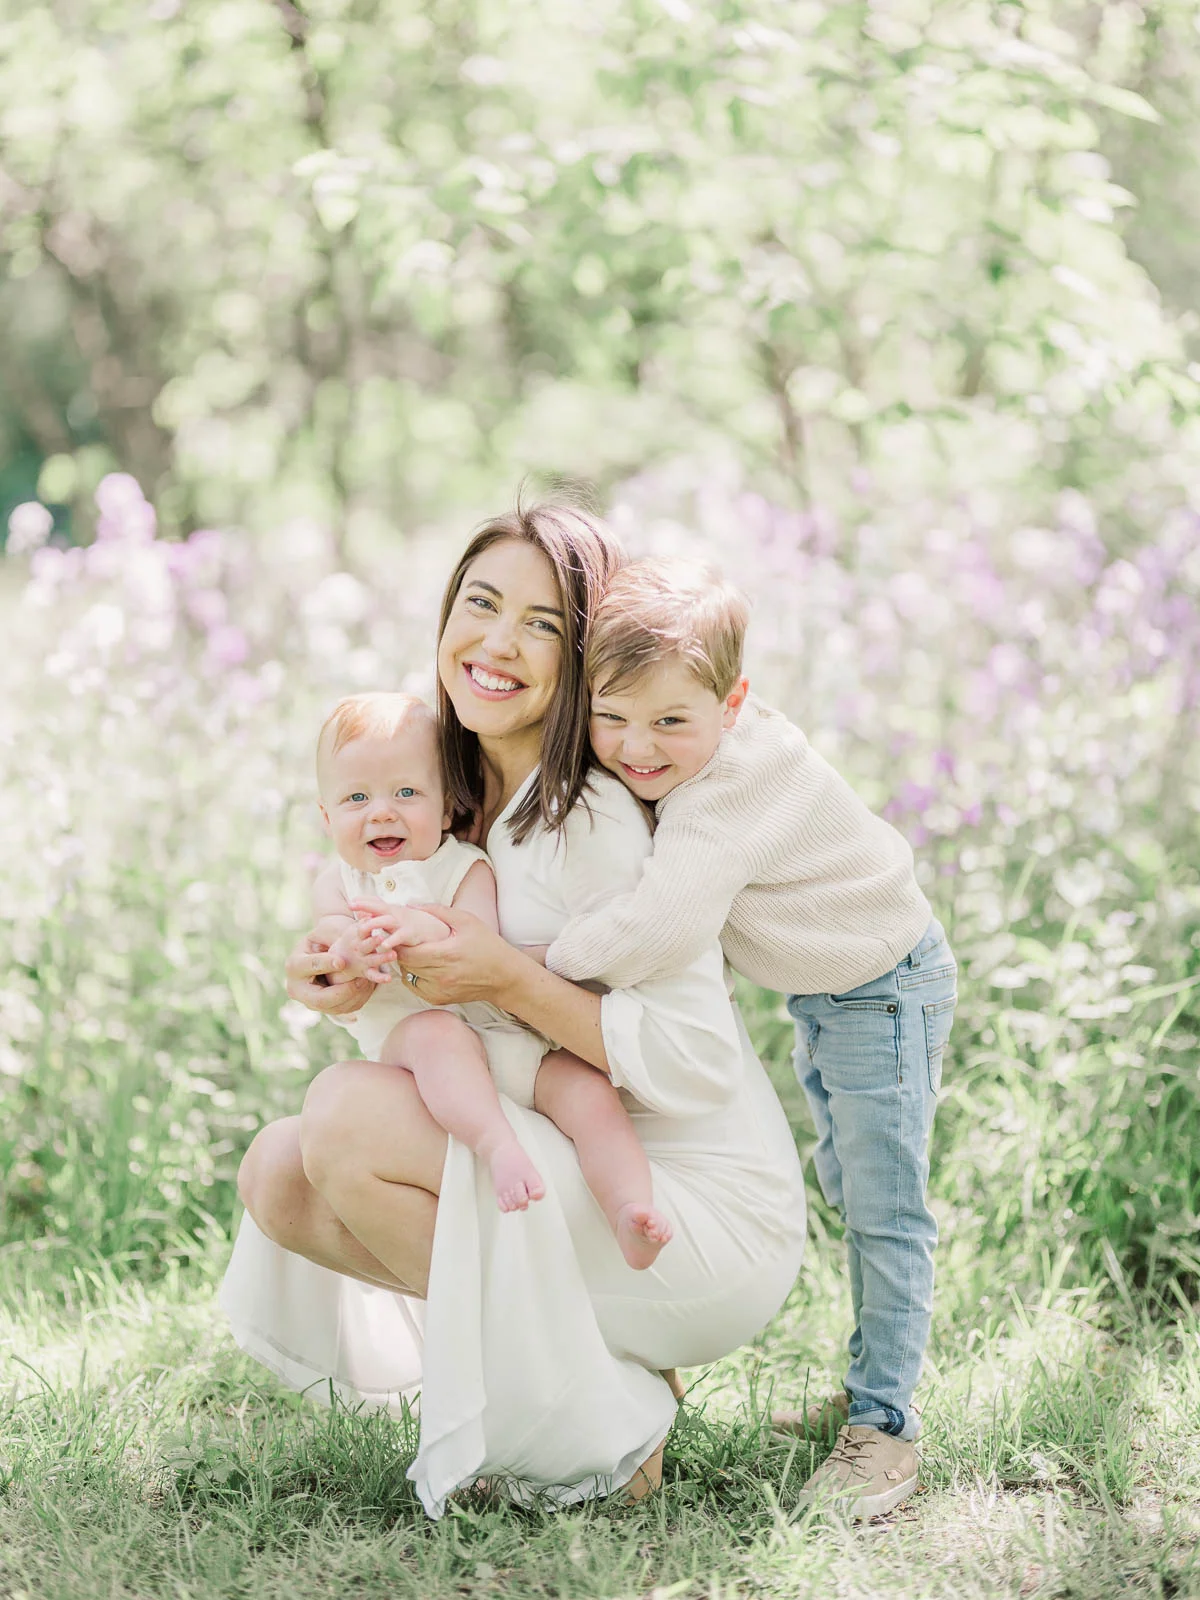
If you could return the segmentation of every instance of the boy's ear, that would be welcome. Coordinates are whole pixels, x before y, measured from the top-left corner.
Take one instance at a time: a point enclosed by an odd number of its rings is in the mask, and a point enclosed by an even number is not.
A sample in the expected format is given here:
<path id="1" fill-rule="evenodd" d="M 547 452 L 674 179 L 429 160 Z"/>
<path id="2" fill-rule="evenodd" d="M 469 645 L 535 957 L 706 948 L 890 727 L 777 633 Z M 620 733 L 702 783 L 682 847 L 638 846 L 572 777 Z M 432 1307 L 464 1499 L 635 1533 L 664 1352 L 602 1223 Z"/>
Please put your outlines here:
<path id="1" fill-rule="evenodd" d="M 727 729 L 732 728 L 744 703 L 749 690 L 749 681 L 747 677 L 743 676 L 738 680 L 733 689 L 725 699 L 722 720 L 722 728 Z"/>

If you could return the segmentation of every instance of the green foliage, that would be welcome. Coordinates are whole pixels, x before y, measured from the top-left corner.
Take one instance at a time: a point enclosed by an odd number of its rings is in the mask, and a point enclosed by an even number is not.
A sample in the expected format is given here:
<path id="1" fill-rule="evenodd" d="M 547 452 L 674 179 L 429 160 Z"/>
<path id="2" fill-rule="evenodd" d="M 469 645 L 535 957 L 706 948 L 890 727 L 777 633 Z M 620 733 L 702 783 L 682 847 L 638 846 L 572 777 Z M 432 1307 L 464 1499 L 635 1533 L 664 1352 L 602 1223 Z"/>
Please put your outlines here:
<path id="1" fill-rule="evenodd" d="M 479 501 L 532 464 L 610 482 L 664 458 L 730 454 L 782 500 L 853 506 L 853 473 L 869 470 L 885 498 L 943 492 L 956 460 L 983 471 L 1014 516 L 1035 516 L 1055 488 L 1085 485 L 1133 529 L 1151 527 L 1164 502 L 1138 464 L 1167 456 L 1162 478 L 1178 484 L 1196 455 L 1196 385 L 1185 364 L 1185 335 L 1122 244 L 1123 219 L 1146 175 L 1170 171 L 1177 118 L 1164 131 L 1152 100 L 1196 79 L 1196 48 L 1182 0 L 1152 7 L 1154 48 L 1110 6 L 1047 0 L 1021 6 L 918 0 L 888 7 L 831 0 L 734 0 L 719 6 L 620 0 L 586 8 L 495 0 L 156 0 L 0 6 L 1 514 L 33 486 L 86 536 L 91 489 L 114 466 L 138 476 L 170 529 L 316 512 L 344 539 Z M 1107 144 L 1128 157 L 1128 187 L 1112 181 Z"/>

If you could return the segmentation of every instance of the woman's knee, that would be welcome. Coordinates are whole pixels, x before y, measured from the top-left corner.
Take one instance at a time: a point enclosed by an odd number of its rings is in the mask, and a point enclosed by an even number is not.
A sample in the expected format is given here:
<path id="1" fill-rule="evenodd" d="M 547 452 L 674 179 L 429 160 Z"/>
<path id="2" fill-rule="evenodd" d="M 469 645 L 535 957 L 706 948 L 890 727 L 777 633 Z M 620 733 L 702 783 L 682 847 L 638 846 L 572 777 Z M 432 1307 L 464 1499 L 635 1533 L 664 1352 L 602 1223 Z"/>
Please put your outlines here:
<path id="1" fill-rule="evenodd" d="M 261 1231 L 277 1243 L 286 1244 L 286 1236 L 304 1212 L 307 1186 L 300 1157 L 298 1118 L 290 1117 L 269 1124 L 258 1132 L 242 1159 L 237 1176 L 238 1193 L 247 1211 Z"/>
<path id="2" fill-rule="evenodd" d="M 354 1142 L 349 1137 L 361 1100 L 361 1087 L 366 1063 L 359 1061 L 342 1061 L 323 1069 L 309 1085 L 299 1119 L 299 1150 L 302 1167 L 306 1180 L 319 1190 L 334 1177 L 345 1164 Z"/>

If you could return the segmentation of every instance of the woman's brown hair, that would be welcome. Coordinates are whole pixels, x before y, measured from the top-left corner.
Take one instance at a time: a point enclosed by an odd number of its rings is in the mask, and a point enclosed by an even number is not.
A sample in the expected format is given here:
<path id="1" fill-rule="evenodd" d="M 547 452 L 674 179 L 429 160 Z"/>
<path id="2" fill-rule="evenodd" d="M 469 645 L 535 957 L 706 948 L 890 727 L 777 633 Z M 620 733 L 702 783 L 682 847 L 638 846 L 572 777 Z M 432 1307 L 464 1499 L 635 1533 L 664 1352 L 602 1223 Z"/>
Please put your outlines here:
<path id="1" fill-rule="evenodd" d="M 593 760 L 588 739 L 589 701 L 583 665 L 587 626 L 609 580 L 626 559 L 620 544 L 602 521 L 587 511 L 565 503 L 547 502 L 525 507 L 519 497 L 513 511 L 488 521 L 472 537 L 450 577 L 443 597 L 438 632 L 439 643 L 468 568 L 483 552 L 498 542 L 512 539 L 532 545 L 544 554 L 554 570 L 564 615 L 560 678 L 543 726 L 539 777 L 511 818 L 513 841 L 521 844 L 536 826 L 559 830 L 584 789 Z M 478 812 L 483 798 L 482 760 L 477 736 L 461 725 L 439 677 L 437 696 L 440 746 L 447 798 L 457 828 Z"/>

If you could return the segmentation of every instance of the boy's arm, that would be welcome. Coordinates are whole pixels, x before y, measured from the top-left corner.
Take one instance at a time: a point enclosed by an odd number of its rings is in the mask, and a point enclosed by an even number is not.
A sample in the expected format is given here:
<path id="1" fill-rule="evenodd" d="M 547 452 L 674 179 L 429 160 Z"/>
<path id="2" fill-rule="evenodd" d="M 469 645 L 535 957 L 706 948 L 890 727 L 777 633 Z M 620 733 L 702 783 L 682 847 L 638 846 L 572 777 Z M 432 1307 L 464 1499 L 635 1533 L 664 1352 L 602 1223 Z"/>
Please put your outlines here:
<path id="1" fill-rule="evenodd" d="M 733 843 L 691 828 L 677 828 L 665 820 L 660 826 L 636 888 L 570 920 L 546 953 L 547 968 L 574 981 L 599 978 L 615 990 L 681 971 L 719 939 L 735 896 L 748 882 L 749 870 Z"/>

